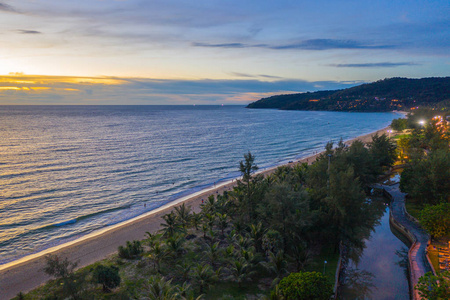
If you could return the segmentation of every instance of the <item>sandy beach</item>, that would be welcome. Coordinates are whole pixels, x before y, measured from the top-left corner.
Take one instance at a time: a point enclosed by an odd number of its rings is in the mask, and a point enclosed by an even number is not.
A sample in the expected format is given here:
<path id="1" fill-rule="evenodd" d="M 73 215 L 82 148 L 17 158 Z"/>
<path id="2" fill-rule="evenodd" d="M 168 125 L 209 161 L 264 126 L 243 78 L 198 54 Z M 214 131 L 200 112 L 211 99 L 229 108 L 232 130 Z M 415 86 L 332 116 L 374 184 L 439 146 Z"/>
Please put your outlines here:
<path id="1" fill-rule="evenodd" d="M 20 292 L 27 292 L 43 284 L 50 279 L 42 270 L 45 264 L 44 256 L 49 253 L 56 254 L 62 257 L 66 257 L 71 261 L 78 261 L 78 267 L 83 267 L 105 258 L 117 252 L 118 246 L 123 245 L 128 241 L 145 239 L 147 231 L 154 232 L 158 230 L 162 221 L 161 217 L 171 211 L 173 207 L 183 203 L 191 207 L 193 211 L 199 212 L 202 199 L 205 199 L 210 195 L 220 194 L 227 190 L 231 190 L 236 183 L 236 181 L 224 183 L 179 199 L 165 205 L 157 209 L 132 219 L 113 226 L 102 229 L 79 239 L 56 247 L 50 248 L 46 250 L 0 266 L 0 300 L 6 299 L 10 299 L 15 296 Z M 377 133 L 381 134 L 386 133 L 389 127 L 346 141 L 345 143 L 349 145 L 355 140 L 359 140 L 365 143 L 371 141 L 371 137 Z M 318 153 L 299 160 L 293 163 L 312 163 L 320 153 Z M 269 174 L 274 171 L 276 167 L 260 172 L 263 174 Z"/>

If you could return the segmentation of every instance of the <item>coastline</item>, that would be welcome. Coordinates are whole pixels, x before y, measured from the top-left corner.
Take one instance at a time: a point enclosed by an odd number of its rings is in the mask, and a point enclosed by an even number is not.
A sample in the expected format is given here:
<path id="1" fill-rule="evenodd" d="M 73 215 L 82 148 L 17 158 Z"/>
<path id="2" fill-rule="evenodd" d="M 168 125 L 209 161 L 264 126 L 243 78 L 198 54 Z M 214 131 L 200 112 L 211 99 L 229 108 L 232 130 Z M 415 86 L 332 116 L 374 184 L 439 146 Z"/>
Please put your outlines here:
<path id="1" fill-rule="evenodd" d="M 161 217 L 172 210 L 176 206 L 183 203 L 191 207 L 194 212 L 199 212 L 202 199 L 206 199 L 209 195 L 222 193 L 233 188 L 237 182 L 233 179 L 175 200 L 149 212 L 123 222 L 99 230 L 77 239 L 16 260 L 0 266 L 0 300 L 9 299 L 21 292 L 27 292 L 43 284 L 50 279 L 42 270 L 45 265 L 45 255 L 51 253 L 67 258 L 72 261 L 78 261 L 79 269 L 116 253 L 118 246 L 123 245 L 128 241 L 145 239 L 147 231 L 153 232 L 159 229 L 162 221 Z M 389 127 L 388 127 L 345 141 L 348 146 L 356 139 L 367 143 L 375 133 L 386 133 Z M 298 159 L 294 163 L 306 163 L 311 164 L 323 151 Z M 263 170 L 257 173 L 266 175 L 272 173 L 279 165 Z"/>

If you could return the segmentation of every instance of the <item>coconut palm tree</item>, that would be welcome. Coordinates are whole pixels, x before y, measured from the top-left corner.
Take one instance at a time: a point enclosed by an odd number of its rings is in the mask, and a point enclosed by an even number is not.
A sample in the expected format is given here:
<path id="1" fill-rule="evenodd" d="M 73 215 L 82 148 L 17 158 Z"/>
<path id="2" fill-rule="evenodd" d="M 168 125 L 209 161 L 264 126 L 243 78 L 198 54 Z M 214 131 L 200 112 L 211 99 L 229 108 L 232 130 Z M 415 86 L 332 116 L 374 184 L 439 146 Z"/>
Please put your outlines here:
<path id="1" fill-rule="evenodd" d="M 217 225 L 221 231 L 222 237 L 224 236 L 224 231 L 228 226 L 229 222 L 229 218 L 227 214 L 223 214 L 217 213 Z"/>
<path id="2" fill-rule="evenodd" d="M 161 223 L 162 228 L 161 231 L 162 231 L 164 236 L 171 237 L 176 233 L 183 232 L 183 230 L 176 216 L 172 211 L 170 214 L 167 214 L 163 216 L 165 223 Z"/>
<path id="3" fill-rule="evenodd" d="M 196 228 L 194 229 L 197 230 L 199 229 L 199 225 L 201 224 L 202 220 L 203 217 L 201 213 L 196 213 L 194 211 L 191 217 L 191 221 L 192 225 Z"/>
<path id="4" fill-rule="evenodd" d="M 157 242 L 154 242 L 150 249 L 150 251 L 149 258 L 154 262 L 154 266 L 160 274 L 161 272 L 161 263 L 168 255 L 168 253 L 165 247 L 160 241 L 155 241 Z"/>
<path id="5" fill-rule="evenodd" d="M 186 207 L 184 203 L 181 206 L 175 207 L 175 214 L 184 230 L 186 230 L 189 224 L 192 217 L 191 213 L 191 208 L 190 206 Z"/>
<path id="6" fill-rule="evenodd" d="M 185 243 L 186 241 L 184 237 L 178 234 L 176 234 L 166 240 L 166 246 L 167 250 L 170 254 L 170 255 L 176 259 L 180 258 L 180 257 L 185 251 Z"/>
<path id="7" fill-rule="evenodd" d="M 217 242 L 212 244 L 206 243 L 205 242 L 205 247 L 203 252 L 207 258 L 211 266 L 215 269 L 216 264 L 220 255 L 222 252 L 220 248 L 219 247 L 219 242 Z"/>
<path id="8" fill-rule="evenodd" d="M 230 274 L 227 279 L 231 279 L 238 283 L 239 287 L 240 289 L 242 284 L 242 283 L 250 279 L 253 274 L 256 272 L 251 270 L 251 265 L 246 262 L 244 258 L 240 258 L 240 259 L 234 261 L 228 269 L 230 273 Z"/>
<path id="9" fill-rule="evenodd" d="M 199 287 L 200 293 L 203 294 L 204 290 L 208 288 L 210 284 L 212 284 L 216 279 L 217 278 L 211 267 L 208 265 L 203 264 L 199 264 L 195 267 L 194 267 L 191 274 L 194 281 Z"/>
<path id="10" fill-rule="evenodd" d="M 269 252 L 269 261 L 260 263 L 271 273 L 276 275 L 276 277 L 272 283 L 272 285 L 274 285 L 278 283 L 281 279 L 287 272 L 286 265 L 287 267 L 287 262 L 284 255 L 284 252 L 280 250 L 277 254 L 275 254 L 271 252 Z"/>
<path id="11" fill-rule="evenodd" d="M 143 299 L 158 300 L 174 300 L 178 299 L 178 290 L 175 286 L 171 285 L 171 280 L 167 280 L 163 277 L 157 276 L 151 276 L 145 285 L 144 290 L 141 295 Z"/>
<path id="12" fill-rule="evenodd" d="M 262 240 L 264 235 L 267 231 L 267 229 L 263 228 L 261 221 L 257 224 L 250 224 L 249 229 L 249 235 L 252 239 L 254 243 L 256 251 L 259 253 L 263 253 Z"/>

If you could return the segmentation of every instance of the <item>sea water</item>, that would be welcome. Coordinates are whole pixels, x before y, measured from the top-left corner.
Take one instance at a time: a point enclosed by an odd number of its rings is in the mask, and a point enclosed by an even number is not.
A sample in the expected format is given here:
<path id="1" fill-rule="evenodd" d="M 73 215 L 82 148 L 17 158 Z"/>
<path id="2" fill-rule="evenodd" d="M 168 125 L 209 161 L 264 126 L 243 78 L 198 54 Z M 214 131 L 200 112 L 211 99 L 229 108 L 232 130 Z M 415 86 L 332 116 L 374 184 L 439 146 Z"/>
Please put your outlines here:
<path id="1" fill-rule="evenodd" d="M 249 150 L 255 157 L 260 168 L 267 168 L 306 156 L 322 149 L 327 141 L 346 140 L 387 126 L 398 115 L 391 113 L 361 113 L 259 110 L 252 110 L 239 106 L 0 106 L 0 264 L 74 239 L 104 227 L 129 219 L 181 197 L 238 176 L 238 164 Z"/>

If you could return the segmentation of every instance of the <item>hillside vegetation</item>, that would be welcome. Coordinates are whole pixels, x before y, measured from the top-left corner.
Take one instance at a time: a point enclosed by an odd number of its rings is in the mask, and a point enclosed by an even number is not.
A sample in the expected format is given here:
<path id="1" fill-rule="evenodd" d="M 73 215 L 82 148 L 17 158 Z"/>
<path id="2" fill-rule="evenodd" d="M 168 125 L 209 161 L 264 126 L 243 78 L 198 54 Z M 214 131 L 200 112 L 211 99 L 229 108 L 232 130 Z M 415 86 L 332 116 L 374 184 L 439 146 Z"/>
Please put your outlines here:
<path id="1" fill-rule="evenodd" d="M 442 105 L 447 106 L 450 99 L 450 77 L 442 77 L 440 78 L 426 78 L 418 79 L 396 78 L 386 79 L 341 90 L 311 92 L 285 95 L 278 95 L 261 99 L 248 105 L 247 108 L 267 108 L 289 110 L 317 110 L 342 111 L 379 112 L 397 110 L 407 110 L 419 106 L 441 107 Z"/>

